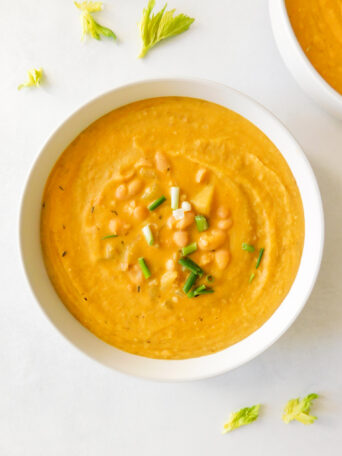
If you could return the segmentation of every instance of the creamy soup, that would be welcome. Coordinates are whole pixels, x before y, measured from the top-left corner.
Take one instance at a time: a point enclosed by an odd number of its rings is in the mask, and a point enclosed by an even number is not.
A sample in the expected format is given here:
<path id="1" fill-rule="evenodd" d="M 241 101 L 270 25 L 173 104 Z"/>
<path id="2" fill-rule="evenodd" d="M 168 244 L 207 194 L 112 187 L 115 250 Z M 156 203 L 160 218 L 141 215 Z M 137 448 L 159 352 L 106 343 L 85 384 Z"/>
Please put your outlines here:
<path id="1" fill-rule="evenodd" d="M 128 352 L 152 358 L 177 359 L 201 356 L 219 351 L 247 337 L 269 319 L 286 296 L 295 278 L 301 257 L 304 235 L 304 222 L 301 198 L 294 178 L 285 160 L 273 144 L 259 129 L 239 115 L 221 106 L 198 99 L 166 97 L 145 100 L 122 107 L 100 118 L 80 134 L 61 155 L 48 178 L 43 198 L 41 222 L 41 241 L 48 274 L 63 303 L 80 322 L 102 340 Z"/>
<path id="2" fill-rule="evenodd" d="M 342 0 L 286 0 L 286 6 L 291 23 L 300 45 L 312 64 L 325 80 L 337 91 L 342 95 Z"/>

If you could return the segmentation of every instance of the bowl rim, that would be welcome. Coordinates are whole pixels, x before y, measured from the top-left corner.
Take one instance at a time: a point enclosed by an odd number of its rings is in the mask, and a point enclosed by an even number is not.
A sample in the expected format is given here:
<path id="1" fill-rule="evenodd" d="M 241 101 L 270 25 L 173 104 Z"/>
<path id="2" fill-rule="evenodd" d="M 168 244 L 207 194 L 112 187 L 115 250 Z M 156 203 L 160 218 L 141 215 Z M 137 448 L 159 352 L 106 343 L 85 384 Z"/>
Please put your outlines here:
<path id="1" fill-rule="evenodd" d="M 271 18 L 271 22 L 274 35 L 281 54 L 288 68 L 298 83 L 303 87 L 304 82 L 299 82 L 299 78 L 289 66 L 287 61 L 284 57 L 282 47 L 277 39 L 278 33 L 278 13 L 280 14 L 283 20 L 282 24 L 285 26 L 287 34 L 287 38 L 292 46 L 292 50 L 294 50 L 296 59 L 303 66 L 308 77 L 310 77 L 315 86 L 319 88 L 322 97 L 335 105 L 341 111 L 338 115 L 342 115 L 342 95 L 328 83 L 313 65 L 301 46 L 296 36 L 290 20 L 286 5 L 286 0 L 269 0 L 269 9 Z M 319 102 L 316 97 L 312 95 L 311 97 L 315 99 L 315 101 Z"/>
<path id="2" fill-rule="evenodd" d="M 280 338 L 294 322 L 304 307 L 314 287 L 319 271 L 323 254 L 324 240 L 324 218 L 322 201 L 318 184 L 310 164 L 301 147 L 284 125 L 275 115 L 257 101 L 239 91 L 221 83 L 201 78 L 189 77 L 163 77 L 138 80 L 104 91 L 82 104 L 69 115 L 49 134 L 29 168 L 21 196 L 19 218 L 19 234 L 20 262 L 30 290 L 39 306 L 49 321 L 60 334 L 79 351 L 99 363 L 122 373 L 151 380 L 175 382 L 182 381 L 190 381 L 213 377 L 234 369 L 250 361 L 262 353 Z M 296 304 L 296 309 L 282 326 L 280 331 L 273 335 L 267 342 L 238 361 L 230 364 L 208 369 L 200 373 L 170 375 L 169 370 L 157 374 L 150 372 L 137 372 L 133 369 L 110 365 L 106 362 L 83 348 L 66 334 L 63 330 L 53 319 L 46 309 L 38 296 L 37 290 L 33 285 L 31 281 L 28 262 L 25 256 L 25 247 L 23 237 L 25 226 L 24 212 L 26 199 L 32 178 L 41 158 L 58 133 L 65 128 L 74 117 L 79 116 L 83 111 L 88 109 L 103 98 L 134 87 L 168 83 L 173 84 L 194 84 L 204 89 L 202 100 L 214 102 L 205 94 L 205 89 L 221 90 L 233 94 L 262 114 L 279 127 L 281 131 L 296 148 L 296 152 L 304 164 L 311 183 L 312 198 L 315 202 L 318 220 L 317 228 L 319 243 L 316 247 L 314 266 L 309 281 L 305 288 L 305 292 L 302 296 L 300 304 Z M 245 339 L 230 347 L 210 355 L 182 360 L 161 360 L 141 357 L 124 352 L 108 345 L 112 349 L 132 358 L 138 358 L 150 363 L 157 363 L 164 367 L 174 365 L 185 365 L 188 361 L 212 359 L 243 343 L 257 333 L 262 332 L 263 328 L 267 325 L 282 306 L 287 297 L 286 297 L 272 316 L 257 330 Z M 95 339 L 99 340 L 70 314 L 58 296 L 59 301 L 78 326 L 84 330 Z M 93 118 L 89 125 L 109 111 L 105 111 L 99 116 Z M 264 130 L 253 122 L 252 123 L 268 137 Z M 296 277 L 291 287 L 290 292 L 299 274 L 299 268 Z M 293 171 L 286 158 L 284 157 L 292 173 Z M 139 99 L 153 98 L 148 95 Z M 223 104 L 221 105 L 230 109 L 235 110 Z M 59 152 L 58 156 L 62 153 L 64 149 Z M 303 249 L 301 264 L 304 255 Z M 99 341 L 103 344 L 107 346 L 105 342 Z M 118 109 L 118 105 L 112 109 Z M 81 131 L 88 127 L 84 126 Z M 50 167 L 46 178 L 51 170 Z M 132 101 L 120 105 L 128 104 Z"/>

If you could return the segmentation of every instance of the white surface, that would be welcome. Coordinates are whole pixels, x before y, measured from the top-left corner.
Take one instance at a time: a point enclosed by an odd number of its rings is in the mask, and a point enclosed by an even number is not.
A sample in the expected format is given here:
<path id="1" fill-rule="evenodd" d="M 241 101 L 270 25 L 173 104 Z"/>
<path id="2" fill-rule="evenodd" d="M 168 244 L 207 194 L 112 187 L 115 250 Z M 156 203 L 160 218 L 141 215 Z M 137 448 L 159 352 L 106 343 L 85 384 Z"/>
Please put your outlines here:
<path id="1" fill-rule="evenodd" d="M 39 303 L 56 327 L 75 345 L 95 359 L 106 365 L 125 373 L 156 380 L 194 380 L 211 377 L 231 370 L 249 361 L 262 352 L 277 340 L 295 320 L 309 297 L 316 280 L 322 258 L 324 225 L 321 197 L 311 168 L 299 145 L 279 121 L 259 104 L 239 92 L 224 85 L 194 78 L 182 79 L 156 78 L 122 86 L 99 96 L 79 109 L 60 126 L 47 141 L 34 164 L 25 188 L 20 219 L 20 237 L 21 249 L 26 271 L 33 291 Z M 47 275 L 43 260 L 40 242 L 40 222 L 41 200 L 45 184 L 51 169 L 62 152 L 78 134 L 96 119 L 104 115 L 109 111 L 131 102 L 159 96 L 187 96 L 204 99 L 227 107 L 243 116 L 262 130 L 284 156 L 297 182 L 302 200 L 306 227 L 302 257 L 296 278 L 288 294 L 281 305 L 266 323 L 251 335 L 238 343 L 219 352 L 206 356 L 182 360 L 157 360 L 136 356 L 119 350 L 100 341 L 78 323 L 61 303 Z"/>
<path id="2" fill-rule="evenodd" d="M 139 45 L 135 26 L 146 0 L 107 1 L 105 11 L 99 15 L 105 25 L 112 25 L 122 40 L 118 46 L 110 41 L 79 43 L 78 13 L 70 0 L 53 1 L 2 1 L 0 20 L 0 96 L 0 123 L 1 143 L 0 166 L 1 242 L 0 393 L 0 454 L 6 456 L 75 455 L 166 456 L 195 454 L 201 456 L 231 454 L 265 456 L 338 454 L 342 443 L 342 373 L 341 360 L 342 338 L 342 235 L 341 231 L 342 217 L 342 123 L 323 112 L 299 89 L 286 69 L 275 46 L 269 22 L 267 0 L 248 0 L 216 2 L 170 0 L 171 5 L 197 17 L 192 30 L 154 50 L 144 61 L 136 60 Z M 19 266 L 17 238 L 18 203 L 27 171 L 44 140 L 59 123 L 78 106 L 97 94 L 125 82 L 152 76 L 171 76 L 177 74 L 203 77 L 223 82 L 247 93 L 271 109 L 288 127 L 302 145 L 317 175 L 325 205 L 326 223 L 326 245 L 320 277 L 308 304 L 292 328 L 268 351 L 245 366 L 216 379 L 184 384 L 159 384 L 127 377 L 99 365 L 82 355 L 55 331 L 32 298 Z M 288 398 L 313 391 L 322 394 L 313 410 L 320 419 L 311 428 L 295 423 L 285 425 L 280 420 L 281 408 Z M 230 435 L 220 436 L 220 428 L 230 411 L 258 401 L 265 404 L 259 421 Z M 26 70 L 35 65 L 43 65 L 48 77 L 48 85 L 36 90 L 16 92 L 16 85 L 24 80 Z"/>
<path id="3" fill-rule="evenodd" d="M 285 63 L 300 86 L 312 99 L 328 112 L 342 120 L 342 96 L 327 83 L 315 69 L 305 54 L 298 42 L 291 25 L 286 8 L 285 0 L 269 0 L 269 5 L 270 15 L 273 33 L 280 52 L 283 58 Z"/>

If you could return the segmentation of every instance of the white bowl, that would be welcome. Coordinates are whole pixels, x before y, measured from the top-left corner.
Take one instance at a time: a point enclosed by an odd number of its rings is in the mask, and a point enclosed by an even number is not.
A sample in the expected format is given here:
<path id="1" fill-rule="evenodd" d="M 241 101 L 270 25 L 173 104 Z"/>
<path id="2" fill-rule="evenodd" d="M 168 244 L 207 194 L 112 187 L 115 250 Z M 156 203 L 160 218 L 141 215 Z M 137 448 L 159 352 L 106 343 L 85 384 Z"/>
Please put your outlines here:
<path id="1" fill-rule="evenodd" d="M 317 71 L 306 56 L 297 39 L 291 25 L 284 0 L 269 0 L 269 8 L 273 33 L 279 50 L 285 63 L 295 79 L 302 89 L 318 104 L 329 113 L 342 120 L 342 95 L 332 88 Z"/>
<path id="2" fill-rule="evenodd" d="M 321 260 L 324 238 L 324 224 L 322 206 L 319 189 L 312 170 L 301 148 L 281 123 L 267 110 L 246 96 L 232 89 L 216 83 L 201 80 L 187 79 L 158 79 L 130 84 L 110 91 L 94 99 L 76 111 L 52 134 L 41 151 L 30 173 L 23 196 L 20 221 L 20 240 L 23 263 L 32 290 L 43 311 L 58 330 L 72 343 L 89 356 L 105 365 L 126 373 L 157 380 L 190 380 L 213 376 L 230 370 L 250 360 L 262 352 L 277 340 L 288 328 L 299 314 L 309 296 L 315 282 Z M 160 96 L 184 96 L 204 99 L 224 106 L 240 114 L 252 122 L 270 138 L 286 159 L 297 182 L 303 203 L 306 229 L 303 253 L 298 273 L 289 293 L 278 309 L 264 325 L 251 335 L 240 342 L 220 352 L 206 356 L 183 360 L 156 360 L 133 355 L 119 350 L 103 342 L 82 326 L 69 312 L 59 299 L 50 281 L 44 266 L 40 242 L 40 217 L 42 194 L 46 180 L 58 157 L 75 137 L 91 123 L 108 112 L 123 105 L 143 99 Z"/>

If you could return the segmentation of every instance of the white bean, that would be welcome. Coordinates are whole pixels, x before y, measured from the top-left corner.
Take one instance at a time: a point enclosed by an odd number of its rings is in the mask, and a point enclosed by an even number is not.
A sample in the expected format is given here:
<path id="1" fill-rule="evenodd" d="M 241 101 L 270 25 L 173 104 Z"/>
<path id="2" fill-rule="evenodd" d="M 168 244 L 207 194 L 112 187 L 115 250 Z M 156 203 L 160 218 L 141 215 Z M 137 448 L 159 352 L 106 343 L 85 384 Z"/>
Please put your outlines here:
<path id="1" fill-rule="evenodd" d="M 208 251 L 213 250 L 222 245 L 226 238 L 226 235 L 224 231 L 220 230 L 212 229 L 214 230 L 207 231 L 203 233 L 202 234 L 199 239 L 198 244 L 199 249 L 202 250 Z"/>
<path id="2" fill-rule="evenodd" d="M 172 271 L 175 270 L 176 265 L 174 260 L 172 259 L 168 259 L 165 264 L 165 266 L 168 271 Z"/>
<path id="3" fill-rule="evenodd" d="M 193 212 L 185 212 L 183 219 L 179 220 L 176 224 L 176 228 L 181 230 L 186 228 L 190 226 L 194 221 L 194 218 L 195 216 Z"/>
<path id="4" fill-rule="evenodd" d="M 143 277 L 141 269 L 136 265 L 135 264 L 128 272 L 128 274 L 131 281 L 132 282 L 137 285 L 142 283 L 143 279 Z"/>
<path id="5" fill-rule="evenodd" d="M 133 180 L 128 184 L 128 192 L 129 196 L 134 196 L 142 190 L 143 186 L 143 182 L 141 179 L 137 179 L 137 178 Z"/>
<path id="6" fill-rule="evenodd" d="M 125 200 L 128 196 L 128 189 L 126 184 L 120 184 L 116 189 L 115 193 L 115 197 L 119 200 Z"/>
<path id="7" fill-rule="evenodd" d="M 176 231 L 173 236 L 174 243 L 179 247 L 183 247 L 187 245 L 189 241 L 189 236 L 187 232 L 185 231 Z"/>
<path id="8" fill-rule="evenodd" d="M 133 214 L 136 219 L 141 221 L 145 219 L 147 217 L 148 213 L 148 211 L 146 207 L 142 206 L 137 206 L 134 210 Z"/>
<path id="9" fill-rule="evenodd" d="M 230 214 L 230 209 L 224 206 L 220 206 L 217 210 L 217 216 L 222 219 L 226 219 Z"/>
<path id="10" fill-rule="evenodd" d="M 155 161 L 157 170 L 163 173 L 164 173 L 170 169 L 170 164 L 168 160 L 164 154 L 160 152 L 157 152 L 155 155 Z"/>
<path id="11" fill-rule="evenodd" d="M 229 219 L 220 220 L 217 224 L 218 228 L 222 230 L 228 230 L 232 225 L 233 224 L 232 219 L 228 218 Z"/>
<path id="12" fill-rule="evenodd" d="M 213 261 L 214 256 L 212 252 L 206 252 L 202 254 L 201 255 L 199 259 L 199 263 L 201 266 L 205 266 L 209 264 Z"/>
<path id="13" fill-rule="evenodd" d="M 220 249 L 215 252 L 215 261 L 218 267 L 218 268 L 222 270 L 226 268 L 229 262 L 230 258 L 230 254 L 228 250 L 226 249 Z"/>

